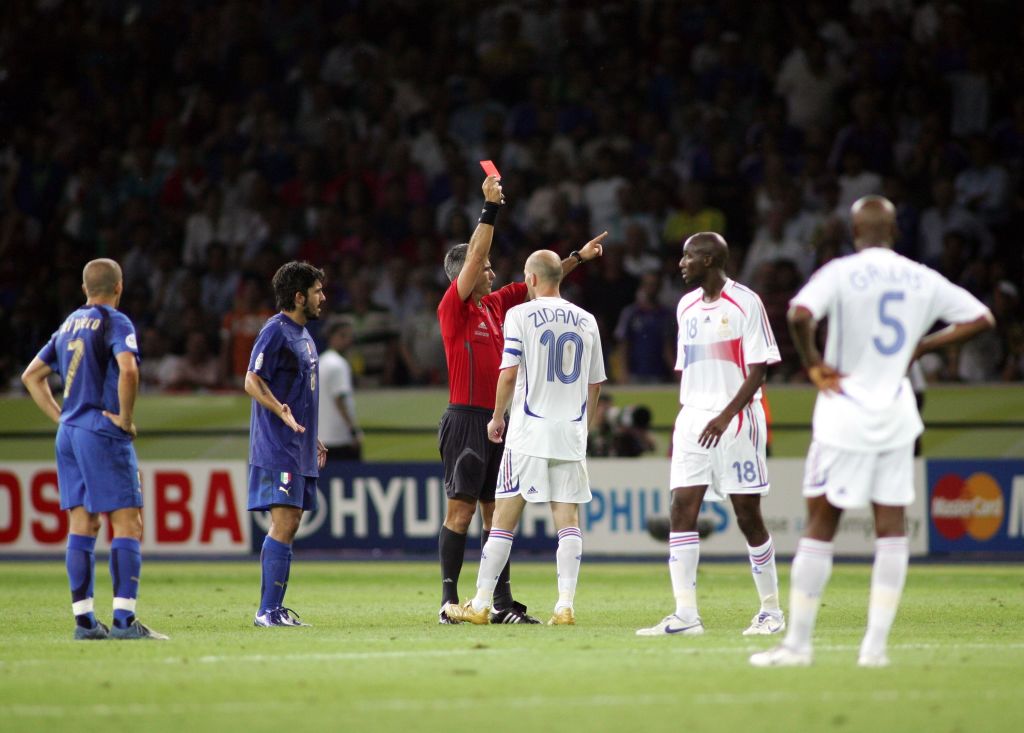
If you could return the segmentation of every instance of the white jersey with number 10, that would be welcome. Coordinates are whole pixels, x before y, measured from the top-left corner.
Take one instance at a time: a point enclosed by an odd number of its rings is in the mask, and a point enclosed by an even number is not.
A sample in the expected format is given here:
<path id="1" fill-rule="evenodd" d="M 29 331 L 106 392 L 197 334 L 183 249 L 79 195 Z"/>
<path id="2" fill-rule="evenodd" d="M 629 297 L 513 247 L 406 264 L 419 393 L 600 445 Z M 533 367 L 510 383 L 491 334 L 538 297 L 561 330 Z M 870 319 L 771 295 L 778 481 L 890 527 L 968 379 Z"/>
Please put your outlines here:
<path id="1" fill-rule="evenodd" d="M 509 309 L 504 326 L 505 341 L 501 369 L 519 366 L 511 409 L 505 447 L 515 453 L 562 460 L 583 460 L 585 456 L 588 416 L 586 411 L 588 386 L 606 380 L 601 343 L 596 321 L 592 314 L 561 298 L 542 297 Z"/>

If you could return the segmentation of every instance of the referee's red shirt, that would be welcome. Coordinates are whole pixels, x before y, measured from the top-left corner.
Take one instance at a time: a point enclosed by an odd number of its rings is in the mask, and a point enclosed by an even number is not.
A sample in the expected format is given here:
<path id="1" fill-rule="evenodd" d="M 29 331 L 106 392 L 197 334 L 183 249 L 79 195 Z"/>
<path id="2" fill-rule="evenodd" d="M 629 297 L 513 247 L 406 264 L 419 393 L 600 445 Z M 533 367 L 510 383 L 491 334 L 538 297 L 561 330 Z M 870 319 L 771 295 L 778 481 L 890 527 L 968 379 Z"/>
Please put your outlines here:
<path id="1" fill-rule="evenodd" d="M 454 280 L 442 299 L 437 310 L 447 361 L 451 404 L 470 405 L 493 410 L 497 382 L 503 347 L 503 322 L 508 309 L 525 302 L 528 295 L 525 283 L 513 283 L 485 296 L 478 307 L 471 296 L 465 301 L 459 299 L 457 280 Z"/>

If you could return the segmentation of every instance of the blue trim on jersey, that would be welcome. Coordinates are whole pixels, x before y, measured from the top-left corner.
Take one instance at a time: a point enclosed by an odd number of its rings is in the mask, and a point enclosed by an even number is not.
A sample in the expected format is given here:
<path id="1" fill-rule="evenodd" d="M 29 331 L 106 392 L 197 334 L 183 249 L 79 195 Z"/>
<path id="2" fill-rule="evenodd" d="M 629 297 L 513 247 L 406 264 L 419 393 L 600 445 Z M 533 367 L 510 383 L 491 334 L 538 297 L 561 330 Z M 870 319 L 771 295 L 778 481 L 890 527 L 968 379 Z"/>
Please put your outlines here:
<path id="1" fill-rule="evenodd" d="M 522 343 L 522 340 L 518 338 L 507 336 L 505 337 L 506 341 L 514 341 L 518 343 Z"/>
<path id="2" fill-rule="evenodd" d="M 535 413 L 530 409 L 528 404 L 529 390 L 529 379 L 527 370 L 523 364 L 524 368 L 523 372 L 524 378 L 524 413 L 529 416 L 542 419 L 542 416 Z"/>
<path id="3" fill-rule="evenodd" d="M 508 353 L 518 357 L 519 356 L 521 356 L 521 351 L 516 349 L 506 348 L 504 350 L 505 353 Z"/>

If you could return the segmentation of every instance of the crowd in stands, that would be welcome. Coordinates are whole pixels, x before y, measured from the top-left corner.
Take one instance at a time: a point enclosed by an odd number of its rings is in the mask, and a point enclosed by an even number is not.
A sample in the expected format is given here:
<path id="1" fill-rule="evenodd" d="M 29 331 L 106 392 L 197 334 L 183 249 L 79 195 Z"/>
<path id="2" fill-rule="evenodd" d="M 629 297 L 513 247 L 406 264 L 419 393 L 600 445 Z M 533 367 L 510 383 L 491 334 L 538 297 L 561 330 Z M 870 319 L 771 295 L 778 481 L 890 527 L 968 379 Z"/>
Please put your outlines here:
<path id="1" fill-rule="evenodd" d="M 255 335 L 272 310 L 271 275 L 288 259 L 304 259 L 326 270 L 327 310 L 349 316 L 356 340 L 348 353 L 359 387 L 442 383 L 447 373 L 434 310 L 448 283 L 440 264 L 448 246 L 468 240 L 482 204 L 480 159 L 495 160 L 508 201 L 498 219 L 492 255 L 498 286 L 520 277 L 526 254 L 545 246 L 565 255 L 607 228 L 604 258 L 576 269 L 562 294 L 598 315 L 613 380 L 634 383 L 672 382 L 680 244 L 694 231 L 717 230 L 731 243 L 731 273 L 761 293 L 784 356 L 770 380 L 803 380 L 784 325 L 787 300 L 821 263 L 850 251 L 848 205 L 866 193 L 886 194 L 898 207 L 901 252 L 935 268 L 991 305 L 998 329 L 922 365 L 929 380 L 1016 381 L 1024 377 L 1024 324 L 1021 297 L 1024 205 L 1024 4 L 934 0 L 764 1 L 718 0 L 520 0 L 504 3 L 428 0 L 138 0 L 6 0 L 0 14 L 0 377 L 9 384 L 79 301 L 83 262 L 104 255 L 122 262 L 127 285 L 121 306 L 141 335 L 143 389 L 239 388 Z"/>

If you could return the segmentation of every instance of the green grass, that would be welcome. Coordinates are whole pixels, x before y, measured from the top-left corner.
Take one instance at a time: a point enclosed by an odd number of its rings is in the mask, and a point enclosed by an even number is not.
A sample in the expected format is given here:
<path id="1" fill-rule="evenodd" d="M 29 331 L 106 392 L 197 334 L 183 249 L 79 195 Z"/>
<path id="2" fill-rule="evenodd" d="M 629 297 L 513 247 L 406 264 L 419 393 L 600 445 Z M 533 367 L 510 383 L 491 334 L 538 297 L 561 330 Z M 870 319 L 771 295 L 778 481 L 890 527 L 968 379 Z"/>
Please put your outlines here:
<path id="1" fill-rule="evenodd" d="M 243 395 L 145 395 L 140 398 L 136 421 L 141 432 L 137 447 L 141 459 L 246 459 L 248 447 L 246 436 L 146 438 L 147 430 L 221 429 L 244 432 L 248 427 L 250 401 Z M 357 409 L 361 423 L 369 430 L 364 448 L 368 461 L 438 460 L 435 428 L 447 401 L 446 389 L 358 391 Z M 973 387 L 945 386 L 928 389 L 924 414 L 925 421 L 1015 421 L 1024 416 L 1024 390 L 1018 384 Z M 925 431 L 925 455 L 937 457 L 1014 457 L 1024 454 L 1024 430 L 1017 428 L 995 429 L 940 429 Z M 0 431 L 48 431 L 45 438 L 0 440 L 0 460 L 22 459 L 41 460 L 52 458 L 52 426 L 28 398 L 0 398 Z M 651 407 L 659 445 L 657 455 L 665 455 L 678 405 L 676 387 L 624 389 L 613 385 L 606 388 L 618 405 L 646 404 Z M 815 393 L 811 388 L 771 385 L 769 391 L 774 422 L 788 424 L 809 424 Z M 804 456 L 810 441 L 809 430 L 781 431 L 774 431 L 773 455 L 783 457 Z M 417 434 L 386 434 L 373 429 L 414 428 L 423 431 Z"/>
<path id="2" fill-rule="evenodd" d="M 809 669 L 755 670 L 747 665 L 747 655 L 772 643 L 740 636 L 754 609 L 754 592 L 746 564 L 705 563 L 700 573 L 700 600 L 708 634 L 697 638 L 636 639 L 633 628 L 658 621 L 671 600 L 664 564 L 584 564 L 577 600 L 577 627 L 441 627 L 436 624 L 437 571 L 433 563 L 345 563 L 300 560 L 294 566 L 288 600 L 315 626 L 304 629 L 255 629 L 250 626 L 258 584 L 257 563 L 148 563 L 139 606 L 142 619 L 172 636 L 171 642 L 71 642 L 66 580 L 60 563 L 11 563 L 0 565 L 0 612 L 5 622 L 0 640 L 0 716 L 4 731 L 328 731 L 821 731 L 928 731 L 932 733 L 1015 730 L 1024 718 L 1024 635 L 1020 623 L 1024 599 L 1024 574 L 1017 566 L 913 566 L 891 641 L 891 668 L 865 671 L 855 666 L 856 648 L 864 627 L 869 566 L 837 564 L 820 617 L 815 665 Z M 553 562 L 521 562 L 512 571 L 517 595 L 541 615 L 554 600 Z M 97 582 L 97 607 L 109 621 L 107 573 L 101 566 Z M 476 563 L 467 563 L 462 585 L 468 590 Z M 788 565 L 781 567 L 785 596 Z"/>

